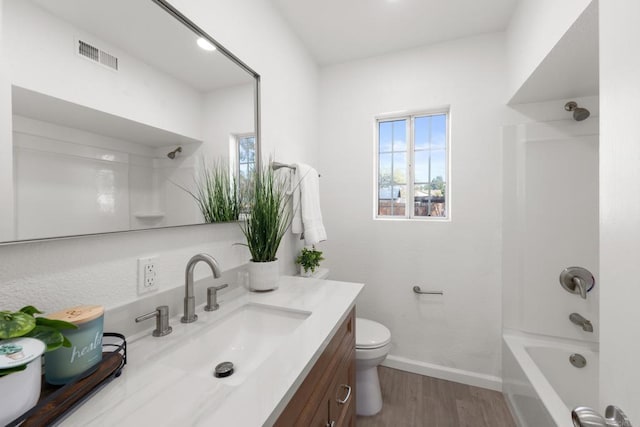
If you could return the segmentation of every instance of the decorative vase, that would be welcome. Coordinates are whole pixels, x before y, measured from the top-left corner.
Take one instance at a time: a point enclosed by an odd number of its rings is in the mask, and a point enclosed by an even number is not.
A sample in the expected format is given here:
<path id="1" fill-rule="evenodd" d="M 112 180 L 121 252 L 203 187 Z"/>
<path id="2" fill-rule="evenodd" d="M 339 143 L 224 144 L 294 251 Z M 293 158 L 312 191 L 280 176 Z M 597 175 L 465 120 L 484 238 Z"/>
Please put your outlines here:
<path id="1" fill-rule="evenodd" d="M 300 265 L 300 276 L 303 277 L 311 277 L 313 273 L 313 271 L 309 268 L 306 272 L 304 266 Z"/>
<path id="2" fill-rule="evenodd" d="M 249 261 L 248 265 L 249 281 L 249 289 L 252 291 L 261 292 L 274 290 L 278 287 L 279 273 L 279 261 L 276 259 L 275 261 L 267 262 L 259 262 Z"/>
<path id="3" fill-rule="evenodd" d="M 0 377 L 0 396 L 2 396 L 2 405 L 0 405 L 0 425 L 6 425 L 36 405 L 40 397 L 42 370 L 41 356 L 46 346 L 39 340 L 31 338 L 20 338 L 0 341 L 0 347 L 11 345 L 22 348 L 19 352 L 4 353 L 0 352 L 0 358 L 4 358 L 0 364 L 4 368 L 28 364 L 25 370 L 13 373 Z"/>

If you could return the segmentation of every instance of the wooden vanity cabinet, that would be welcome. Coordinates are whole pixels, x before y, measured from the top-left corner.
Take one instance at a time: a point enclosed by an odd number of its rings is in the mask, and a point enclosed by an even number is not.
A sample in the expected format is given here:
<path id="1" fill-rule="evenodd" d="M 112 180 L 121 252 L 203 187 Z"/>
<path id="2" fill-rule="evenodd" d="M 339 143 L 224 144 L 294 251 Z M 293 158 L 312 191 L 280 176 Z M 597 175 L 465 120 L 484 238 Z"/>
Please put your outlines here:
<path id="1" fill-rule="evenodd" d="M 352 310 L 339 328 L 322 354 L 275 423 L 277 427 L 302 426 L 307 427 L 355 427 L 355 309 Z"/>

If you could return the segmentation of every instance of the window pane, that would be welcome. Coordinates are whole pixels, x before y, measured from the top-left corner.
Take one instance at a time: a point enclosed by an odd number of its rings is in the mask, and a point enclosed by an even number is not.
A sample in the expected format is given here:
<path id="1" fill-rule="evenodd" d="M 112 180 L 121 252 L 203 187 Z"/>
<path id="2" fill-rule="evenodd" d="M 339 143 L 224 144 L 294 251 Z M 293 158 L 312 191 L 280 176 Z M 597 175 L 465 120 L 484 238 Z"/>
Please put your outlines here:
<path id="1" fill-rule="evenodd" d="M 431 180 L 439 176 L 441 180 L 444 180 L 446 176 L 446 154 L 444 150 L 431 151 Z"/>
<path id="2" fill-rule="evenodd" d="M 393 151 L 405 151 L 407 143 L 406 132 L 406 120 L 399 120 L 393 122 Z"/>
<path id="3" fill-rule="evenodd" d="M 405 216 L 406 196 L 406 186 L 392 186 L 392 215 L 397 216 Z"/>
<path id="4" fill-rule="evenodd" d="M 387 154 L 379 154 L 379 185 L 390 185 L 392 182 L 392 154 L 391 153 Z"/>
<path id="5" fill-rule="evenodd" d="M 415 154 L 415 183 L 429 183 L 429 151 L 416 151 Z"/>
<path id="6" fill-rule="evenodd" d="M 407 159 L 406 153 L 393 153 L 393 180 L 395 184 L 406 184 L 406 176 L 407 164 L 406 157 Z"/>
<path id="7" fill-rule="evenodd" d="M 431 117 L 431 148 L 434 149 L 438 148 L 443 149 L 446 147 L 446 115 L 437 115 Z"/>
<path id="8" fill-rule="evenodd" d="M 240 140 L 240 144 L 241 148 L 246 150 L 249 151 L 254 151 L 255 142 L 255 138 L 253 137 L 246 137 L 248 138 L 243 138 Z"/>
<path id="9" fill-rule="evenodd" d="M 240 177 L 241 181 L 246 181 L 249 177 L 249 165 L 245 164 L 241 164 L 239 167 Z"/>
<path id="10" fill-rule="evenodd" d="M 430 198 L 429 187 L 428 183 L 421 185 L 416 185 L 414 188 L 414 216 L 428 216 L 429 198 Z"/>
<path id="11" fill-rule="evenodd" d="M 415 118 L 414 122 L 415 130 L 415 149 L 425 149 L 429 148 L 429 128 L 431 123 L 431 119 L 430 115 L 425 117 L 421 117 Z"/>
<path id="12" fill-rule="evenodd" d="M 391 200 L 392 188 L 389 186 L 380 186 L 378 190 L 378 215 L 383 216 L 388 216 L 392 214 L 391 209 Z"/>
<path id="13" fill-rule="evenodd" d="M 388 152 L 392 151 L 392 126 L 393 128 L 392 122 L 379 122 L 379 152 Z"/>
<path id="14" fill-rule="evenodd" d="M 441 190 L 433 189 L 428 189 L 434 185 L 419 185 L 415 186 L 414 207 L 414 215 L 417 217 L 424 217 L 428 216 L 439 217 L 446 217 L 446 211 L 445 196 L 444 187 L 444 183 L 440 183 L 442 184 Z"/>

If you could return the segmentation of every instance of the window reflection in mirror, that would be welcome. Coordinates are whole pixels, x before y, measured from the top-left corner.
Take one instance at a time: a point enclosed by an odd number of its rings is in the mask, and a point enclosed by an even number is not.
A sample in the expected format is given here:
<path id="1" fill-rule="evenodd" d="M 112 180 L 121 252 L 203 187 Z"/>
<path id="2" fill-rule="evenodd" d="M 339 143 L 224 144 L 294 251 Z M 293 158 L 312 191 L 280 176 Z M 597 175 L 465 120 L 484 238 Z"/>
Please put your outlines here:
<path id="1" fill-rule="evenodd" d="M 0 193 L 1 218 L 13 217 L 13 227 L 0 227 L 0 242 L 4 242 L 203 223 L 203 217 L 193 200 L 180 186 L 192 189 L 200 159 L 228 158 L 228 139 L 239 135 L 252 136 L 254 162 L 256 157 L 256 75 L 228 58 L 211 44 L 150 0 L 5 0 L 2 4 L 2 66 L 8 80 L 0 82 L 11 87 L 13 158 L 0 159 L 0 167 L 12 169 L 13 183 L 0 182 L 0 187 L 14 190 Z M 254 166 L 247 161 L 242 165 L 246 169 Z"/>

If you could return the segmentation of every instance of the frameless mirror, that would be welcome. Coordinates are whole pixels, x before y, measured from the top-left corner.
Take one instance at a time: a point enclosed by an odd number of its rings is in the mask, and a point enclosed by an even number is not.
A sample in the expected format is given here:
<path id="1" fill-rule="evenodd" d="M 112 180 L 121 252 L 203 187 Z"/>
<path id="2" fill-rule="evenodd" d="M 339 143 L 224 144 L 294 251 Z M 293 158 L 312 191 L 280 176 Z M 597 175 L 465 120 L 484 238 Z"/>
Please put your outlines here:
<path id="1" fill-rule="evenodd" d="M 247 148 L 255 159 L 259 159 L 259 76 L 242 62 L 163 0 L 5 0 L 2 4 L 2 63 L 11 86 L 12 140 L 1 143 L 13 145 L 13 157 L 0 159 L 0 168 L 12 168 L 12 183 L 0 182 L 0 188 L 11 189 L 0 194 L 0 218 L 12 218 L 13 224 L 0 226 L 0 242 L 8 242 L 196 224 L 205 222 L 195 202 L 183 188 L 193 188 L 198 165 L 205 159 L 228 158 L 239 173 Z"/>

